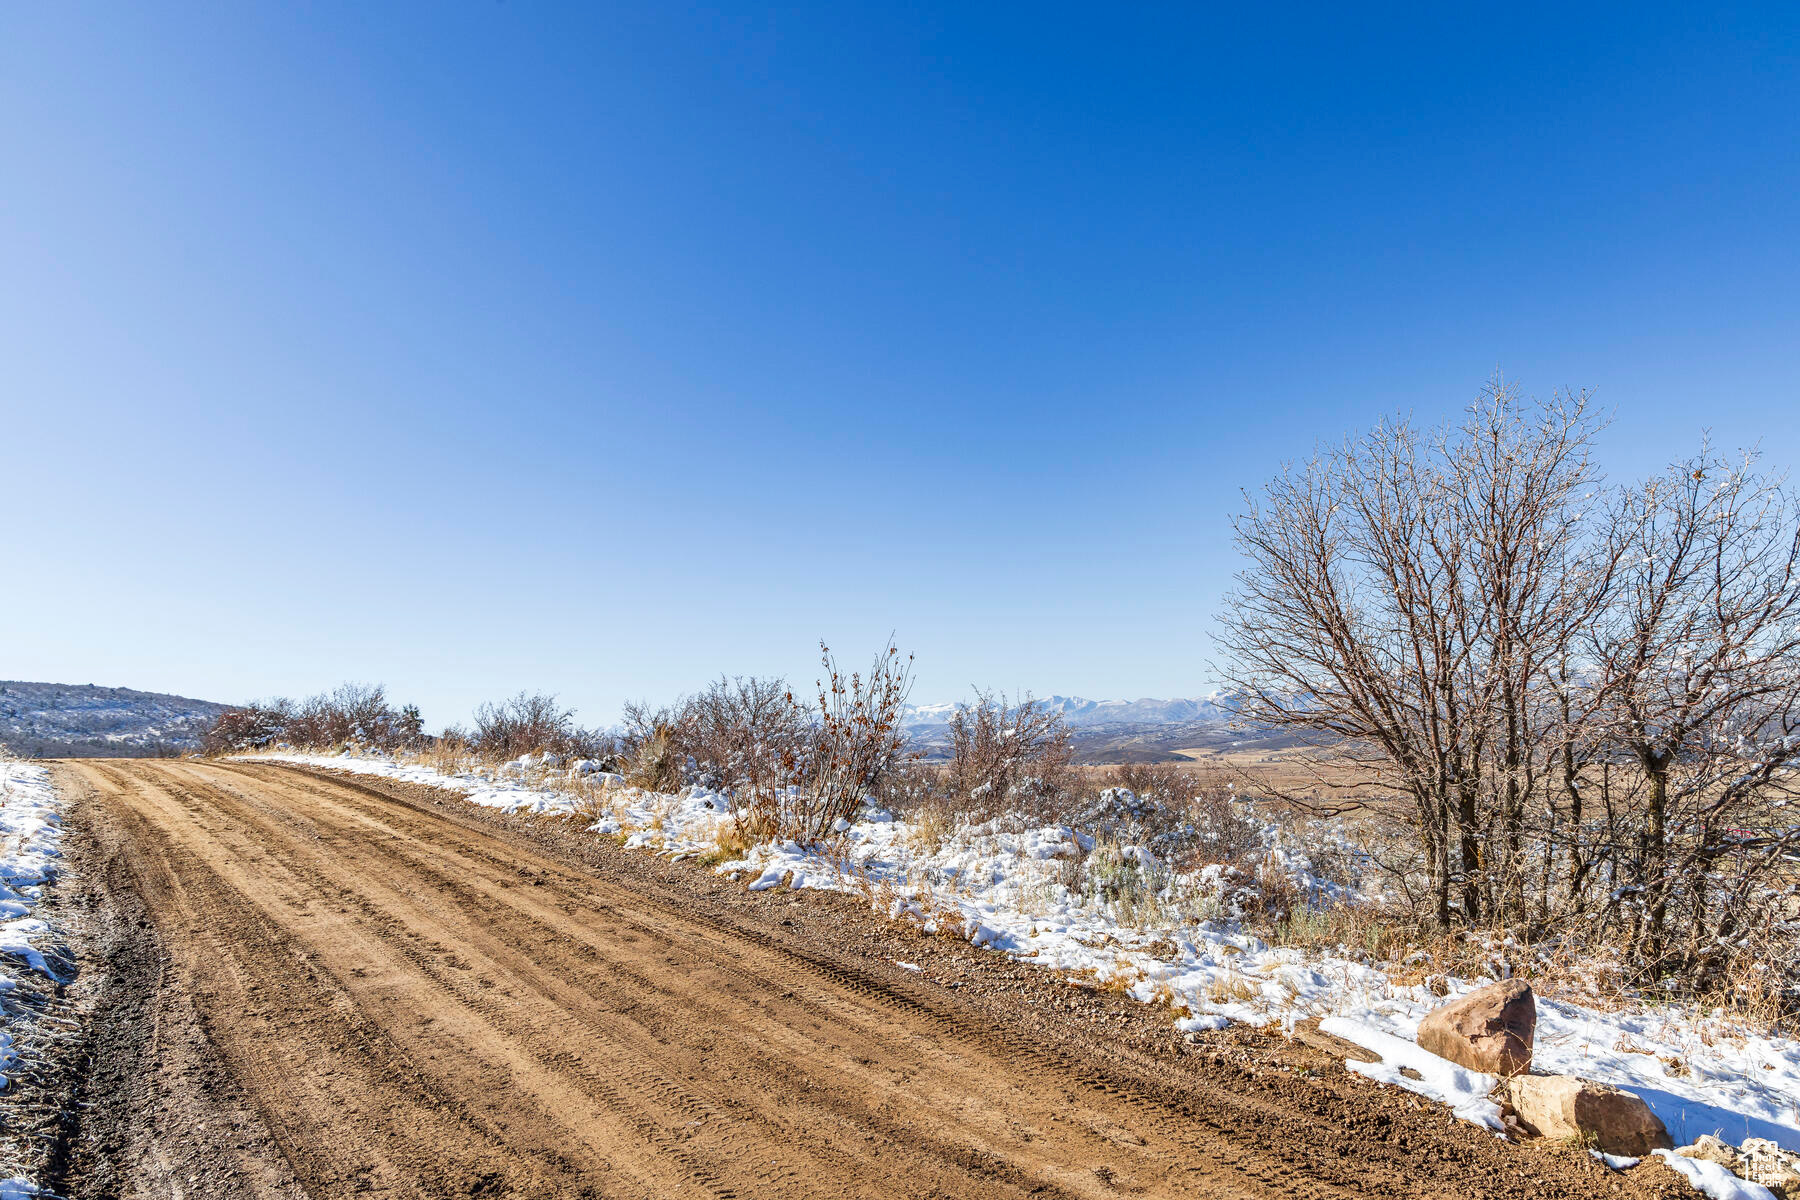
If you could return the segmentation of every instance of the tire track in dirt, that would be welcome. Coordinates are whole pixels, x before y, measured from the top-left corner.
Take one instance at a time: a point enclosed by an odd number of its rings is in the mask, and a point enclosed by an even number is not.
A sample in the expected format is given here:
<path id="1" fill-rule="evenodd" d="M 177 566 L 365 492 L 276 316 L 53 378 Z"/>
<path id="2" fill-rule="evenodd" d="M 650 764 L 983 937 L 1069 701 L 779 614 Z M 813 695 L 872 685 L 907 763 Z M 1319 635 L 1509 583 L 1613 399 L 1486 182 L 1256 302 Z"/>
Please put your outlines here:
<path id="1" fill-rule="evenodd" d="M 442 837 L 429 846 L 390 839 L 388 829 L 351 829 L 334 808 L 308 809 L 295 835 L 284 835 L 279 817 L 257 812 L 222 788 L 203 796 L 183 784 L 166 783 L 150 797 L 190 838 L 230 842 L 237 831 L 253 829 L 258 850 L 279 862 L 280 895 L 335 902 L 346 890 L 326 869 L 308 870 L 308 857 L 322 864 L 342 860 L 303 843 L 354 844 L 367 852 L 356 861 L 368 902 L 361 915 L 378 936 L 396 943 L 415 969 L 543 1067 L 550 1064 L 541 1043 L 582 1036 L 569 1014 L 587 997 L 581 989 L 542 989 L 517 999 L 471 989 L 503 975 L 527 990 L 546 967 L 558 977 L 581 976 L 584 964 L 569 959 L 567 947 L 582 942 L 609 950 L 529 887 L 509 898 L 504 878 L 488 878 L 480 894 L 471 894 L 473 856 L 458 854 L 454 870 L 418 861 L 445 859 Z M 752 989 L 737 1009 L 748 1024 L 725 1055 L 735 1080 L 763 1083 L 752 1092 L 714 1094 L 711 1110 L 735 1109 L 735 1124 L 764 1124 L 764 1147 L 754 1157 L 756 1186 L 794 1193 L 808 1180 L 848 1173 L 844 1194 L 880 1194 L 879 1163 L 860 1151 L 874 1133 L 877 1139 L 929 1149 L 915 1169 L 912 1187 L 968 1195 L 963 1164 L 979 1160 L 988 1171 L 1006 1158 L 982 1159 L 982 1146 L 1007 1134 L 971 1101 L 987 1090 L 973 1074 L 903 1109 L 961 1107 L 990 1125 L 977 1144 L 937 1142 L 914 1122 L 885 1120 L 865 1106 L 854 1146 L 828 1147 L 821 1133 L 845 1125 L 858 1090 L 820 1085 L 828 1072 L 795 1070 L 788 1059 L 818 1052 L 805 1033 L 769 1050 L 783 1022 L 762 1016 L 767 1009 L 790 1009 L 799 998 L 789 978 L 764 979 L 745 972 Z M 731 1035 L 730 1009 L 717 1003 L 712 989 L 660 989 L 633 961 L 665 965 L 675 943 L 636 922 L 621 932 L 634 958 L 612 946 L 588 986 L 602 993 L 636 990 L 613 1005 L 627 1014 L 621 1021 L 637 1026 L 639 1044 L 666 1045 L 675 1023 L 692 1022 Z M 659 1122 L 674 1129 L 694 1113 L 693 1092 L 681 1088 L 605 1034 L 607 1065 L 636 1097 L 674 1094 L 679 1101 L 654 1114 Z M 452 901 L 439 915 L 427 911 L 406 895 L 379 887 L 382 878 L 414 878 L 422 873 L 440 879 L 439 893 Z M 1111 1148 L 1096 1132 L 1060 1173 L 1078 1182 L 1091 1173 L 1086 1165 Z M 861 1040 L 836 1046 L 845 1063 L 889 1054 L 888 1048 Z M 453 914 L 477 911 L 507 934 L 499 940 Z M 445 970 L 430 946 L 455 945 L 461 971 Z M 916 1054 L 900 1065 L 908 1079 L 934 1078 Z M 393 870 L 367 871 L 369 856 L 393 858 Z M 716 1174 L 676 1150 L 696 1177 Z M 1043 1191 L 1046 1179 L 1019 1179 L 1020 1189 Z M 912 1030 L 897 1033 L 936 1055 Z M 670 981 L 686 980 L 687 971 L 659 970 Z M 639 1132 L 653 1139 L 657 1125 L 640 1121 Z M 221 851 L 247 856 L 251 848 L 226 846 Z M 1057 1119 L 1057 1114 L 1041 1111 L 1037 1126 Z M 506 1064 L 515 1074 L 528 1068 L 517 1059 Z M 990 1060 L 982 1064 L 996 1075 L 1004 1066 Z M 516 865 L 495 864 L 516 879 Z M 534 948 L 528 958 L 515 949 L 522 944 Z M 1119 1182 L 1136 1184 L 1121 1170 Z"/>
<path id="2" fill-rule="evenodd" d="M 581 990 L 555 986 L 558 975 L 546 975 L 537 962 L 482 931 L 479 925 L 448 923 L 400 893 L 378 892 L 365 899 L 361 915 L 415 967 L 486 1026 L 503 1032 L 532 1062 L 509 1061 L 508 1070 L 553 1069 L 572 1079 L 581 1073 L 557 1047 L 597 1033 L 611 1055 L 605 1068 L 618 1082 L 586 1079 L 590 1099 L 602 1102 L 624 1090 L 635 1096 L 655 1095 L 668 1101 L 654 1122 L 638 1121 L 638 1130 L 653 1141 L 662 1127 L 678 1128 L 733 1107 L 732 1096 L 714 1095 L 710 1104 L 697 1098 L 707 1088 L 684 1088 L 634 1052 L 630 1043 L 607 1037 L 598 1021 L 612 1015 Z M 797 1130 L 777 1128 L 755 1109 L 745 1111 L 739 1098 L 737 1117 L 772 1125 L 765 1132 L 775 1158 L 755 1171 L 761 1183 L 773 1186 L 812 1172 L 814 1164 L 785 1148 Z M 703 995 L 695 997 L 657 995 L 650 1006 L 630 998 L 615 1007 L 633 1012 L 704 1015 Z M 481 909 L 487 916 L 508 914 L 507 905 L 483 904 L 456 880 L 447 878 L 444 890 L 453 901 L 449 913 Z M 578 965 L 558 960 L 556 945 L 547 941 L 548 928 L 519 928 L 519 940 L 546 947 L 546 956 L 560 972 L 579 973 Z M 298 887 L 319 898 L 345 897 L 340 884 L 322 873 L 297 880 Z M 502 995 L 476 985 L 488 985 L 502 971 L 531 992 L 525 996 Z M 833 1122 L 829 1111 L 806 1111 L 798 1124 L 816 1133 Z M 664 1146 L 664 1151 L 683 1158 L 697 1178 L 711 1174 L 689 1155 Z M 666 1043 L 664 1031 L 640 1027 L 639 1043 Z M 756 1073 L 770 1079 L 781 1063 L 765 1056 Z M 868 1165 L 841 1154 L 841 1164 L 866 1177 Z M 278 829 L 263 828 L 259 840 L 266 847 L 280 837 Z M 747 1044 L 732 1059 L 758 1057 L 761 1049 Z M 446 967 L 443 951 L 447 943 L 459 947 Z M 594 1024 L 583 1030 L 575 1015 L 594 1017 Z M 874 1177 L 857 1179 L 862 1190 L 877 1186 Z M 610 981 L 595 978 L 596 989 L 606 990 Z M 643 975 L 627 973 L 649 991 Z M 711 1016 L 723 1017 L 725 1011 L 714 1004 Z M 801 1076 L 793 1081 L 803 1088 L 809 1082 Z M 331 827 L 320 822 L 320 838 Z M 572 937 L 575 928 L 559 931 Z"/>
<path id="3" fill-rule="evenodd" d="M 986 1096 L 996 1080 L 1022 1067 L 1068 1072 L 1068 1062 L 1052 1058 L 1035 1045 L 1015 1043 L 1004 1048 L 1002 1062 L 983 1051 L 981 1064 L 970 1070 L 968 1060 L 976 1056 L 966 1043 L 951 1055 L 939 1049 L 945 1038 L 967 1038 L 972 1024 L 968 1014 L 943 1011 L 918 996 L 903 1000 L 859 973 L 815 962 L 798 971 L 791 955 L 785 953 L 738 971 L 747 983 L 766 992 L 761 1002 L 806 1007 L 805 977 L 821 970 L 882 1008 L 905 1008 L 913 1018 L 927 1017 L 939 1030 L 930 1040 L 907 1039 L 933 1059 L 936 1071 L 951 1077 L 951 1085 L 933 1099 L 936 1107 L 970 1107 L 969 1098 Z M 1342 1194 L 1299 1178 L 1290 1165 L 1237 1154 L 1231 1145 L 1211 1144 L 1204 1158 L 1196 1158 L 1191 1119 L 1170 1120 L 1170 1114 L 1110 1080 L 1077 1070 L 1072 1074 L 1082 1084 L 1111 1100 L 1140 1110 L 1129 1129 L 1113 1117 L 1084 1119 L 1080 1112 L 1038 1110 L 1034 1115 L 1042 1122 L 1059 1120 L 1085 1126 L 1089 1136 L 1080 1167 L 1069 1170 L 1070 1177 L 1079 1181 L 1119 1145 L 1135 1147 L 1136 1156 L 1163 1159 L 1163 1183 L 1181 1171 L 1191 1178 L 1218 1174 L 1217 1165 L 1235 1166 L 1240 1174 L 1279 1185 L 1277 1194 L 1304 1197 Z M 789 1073 L 788 1061 L 817 1057 L 813 1036 L 791 1037 L 775 1059 L 762 1055 L 764 1044 L 777 1041 L 761 1031 L 742 1053 L 760 1060 L 759 1073 L 772 1079 Z M 1240 1127 L 1255 1129 L 1260 1120 L 1281 1115 L 1252 1099 L 1233 1098 Z M 659 930 L 645 918 L 633 922 L 633 930 L 672 946 L 666 919 Z M 705 996 L 664 997 L 666 1007 L 674 1012 L 706 1007 Z M 1114 1167 L 1108 1171 L 1115 1189 L 1129 1190 L 1141 1184 L 1130 1170 Z M 841 1024 L 852 1023 L 858 1014 L 854 1009 L 820 1014 Z M 1004 1147 L 1008 1131 L 997 1127 L 984 1130 L 987 1142 Z M 942 1152 L 966 1161 L 971 1147 L 942 1147 Z M 833 1098 L 833 1107 L 842 1110 L 851 1098 L 840 1091 Z M 644 976 L 632 977 L 648 991 L 655 986 Z M 977 1107 L 970 1115 L 981 1120 L 993 1114 Z M 877 1022 L 867 1031 L 879 1037 L 883 1022 Z M 908 1063 L 909 1074 L 923 1069 L 924 1063 Z M 574 937 L 581 937 L 579 928 L 559 931 Z M 852 1047 L 834 1047 L 844 1059 Z M 1161 1132 L 1160 1143 L 1142 1135 Z"/>
<path id="4" fill-rule="evenodd" d="M 823 1005 L 794 985 L 793 970 L 786 962 L 764 962 L 758 971 L 734 966 L 728 971 L 758 992 L 752 1003 L 810 1010 L 807 1030 L 797 1031 L 801 1021 L 762 1022 L 748 1041 L 742 1041 L 730 1057 L 755 1064 L 753 1072 L 800 1095 L 811 1084 L 808 1076 L 793 1066 L 818 1058 L 818 1033 L 834 1021 L 849 1025 L 870 1014 L 867 1006 Z M 729 1031 L 730 1010 L 707 992 L 672 995 L 647 976 L 615 960 L 603 959 L 613 980 L 625 980 L 644 993 L 656 993 L 648 1015 L 663 1018 L 644 1031 L 661 1042 L 672 1031 L 662 1027 L 702 1016 L 704 1025 Z M 810 1105 L 806 1123 L 815 1129 L 839 1121 L 847 1111 L 855 1110 L 860 1122 L 892 1137 L 903 1131 L 888 1125 L 875 1110 L 856 1102 L 855 1094 L 835 1089 L 829 1110 Z M 963 1065 L 939 1051 L 936 1039 L 921 1042 L 904 1029 L 885 1028 L 879 1021 L 857 1032 L 883 1041 L 882 1052 L 892 1051 L 898 1043 L 909 1043 L 908 1048 L 942 1060 L 951 1069 Z M 848 1047 L 840 1042 L 831 1048 L 848 1067 L 836 1067 L 849 1080 L 872 1088 L 881 1082 L 875 1069 L 862 1066 L 861 1052 L 873 1049 L 869 1046 Z M 988 1071 L 957 1078 L 958 1099 L 985 1093 L 999 1064 L 987 1063 Z M 535 916 L 573 944 L 602 948 L 585 936 L 580 926 L 570 927 L 540 908 Z M 631 920 L 630 932 L 657 942 L 659 951 L 678 948 L 678 941 L 641 919 Z M 562 1005 L 565 1013 L 576 1014 L 587 1008 L 588 995 L 580 991 L 545 997 Z M 968 1146 L 939 1146 L 939 1154 L 966 1160 Z M 560 963 L 559 970 L 579 977 L 589 962 Z M 924 1065 L 916 1053 L 906 1065 L 907 1074 L 918 1072 Z M 1115 1142 L 1117 1132 L 1096 1128 L 1096 1137 Z M 520 928 L 513 936 L 518 942 L 529 939 L 534 931 Z M 514 969 L 531 973 L 534 963 L 513 964 Z M 880 994 L 866 986 L 855 990 L 871 998 Z M 621 911 L 596 899 L 612 915 Z M 1002 1130 L 989 1130 L 989 1137 L 1005 1136 Z M 589 981 L 597 989 L 605 986 L 605 980 Z M 432 964 L 426 960 L 421 969 L 432 970 Z M 718 940 L 708 932 L 707 942 Z M 486 941 L 476 935 L 471 942 Z M 633 1011 L 644 1011 L 634 1002 Z"/>
<path id="5" fill-rule="evenodd" d="M 773 931 L 698 896 L 658 891 L 546 852 L 475 814 L 454 814 L 396 787 L 263 765 L 141 761 L 71 763 L 60 769 L 80 818 L 109 829 L 212 1041 L 246 1087 L 308 1194 L 877 1197 L 1300 1197 L 1606 1194 L 1470 1187 L 1360 1159 L 1329 1095 L 1310 1104 L 1169 1067 L 1121 1046 L 1079 1053 L 1051 1045 L 927 982 L 846 949 Z"/>
<path id="6" fill-rule="evenodd" d="M 1182 1168 L 1189 1176 L 1215 1174 L 1209 1167 L 1221 1164 L 1280 1187 L 1279 1195 L 1302 1196 L 1341 1194 L 1301 1179 L 1290 1165 L 1239 1155 L 1231 1145 L 1213 1141 L 1204 1160 L 1194 1160 L 1192 1120 L 1184 1117 L 1172 1123 L 1167 1112 L 1101 1076 L 1077 1069 L 1073 1073 L 1080 1082 L 1111 1099 L 1140 1109 L 1140 1119 L 1131 1123 L 1141 1131 L 1147 1123 L 1161 1127 L 1165 1144 L 1152 1148 L 1149 1141 L 1109 1118 L 1084 1122 L 1092 1136 L 1085 1161 L 1099 1164 L 1116 1145 L 1136 1146 L 1141 1154 L 1186 1160 Z M 986 1070 L 964 1071 L 956 1056 L 938 1053 L 939 1038 L 970 1033 L 969 1014 L 943 1011 L 920 995 L 902 998 L 863 973 L 817 962 L 807 964 L 811 972 L 796 971 L 788 953 L 753 968 L 733 968 L 745 981 L 794 1006 L 807 1006 L 812 998 L 789 989 L 796 976 L 822 971 L 865 999 L 886 1008 L 905 1008 L 930 1019 L 940 1032 L 922 1047 L 941 1060 L 939 1069 L 959 1075 L 953 1092 L 941 1102 L 958 1103 L 987 1093 L 994 1079 L 1006 1071 L 1000 1064 L 986 1063 Z M 1068 1072 L 1070 1064 L 1031 1045 L 1014 1043 L 1003 1051 L 1013 1070 L 1023 1066 Z M 1253 1098 L 1229 1097 L 1240 1128 L 1256 1129 L 1259 1120 L 1283 1115 Z M 666 920 L 660 929 L 641 913 L 632 922 L 633 931 L 673 946 Z M 805 1059 L 817 1049 L 810 1038 L 789 1038 L 783 1054 Z M 764 1061 L 761 1072 L 772 1078 L 790 1073 L 784 1057 Z M 671 1009 L 705 1008 L 705 998 L 671 998 Z M 856 1014 L 840 1005 L 819 1014 L 828 1020 L 849 1020 Z M 1135 1186 L 1126 1171 L 1111 1169 L 1115 1189 Z M 1046 1118 L 1084 1123 L 1081 1116 L 1064 1112 Z M 747 1056 L 759 1056 L 761 1038 L 744 1049 Z M 945 1152 L 967 1158 L 968 1148 L 949 1148 Z M 634 979 L 648 990 L 655 985 L 638 975 Z M 846 1098 L 839 1094 L 832 1103 L 843 1107 Z M 510 860 L 502 859 L 495 864 L 504 868 Z M 579 938 L 579 930 L 563 931 Z M 709 935 L 708 943 L 722 940 Z"/>

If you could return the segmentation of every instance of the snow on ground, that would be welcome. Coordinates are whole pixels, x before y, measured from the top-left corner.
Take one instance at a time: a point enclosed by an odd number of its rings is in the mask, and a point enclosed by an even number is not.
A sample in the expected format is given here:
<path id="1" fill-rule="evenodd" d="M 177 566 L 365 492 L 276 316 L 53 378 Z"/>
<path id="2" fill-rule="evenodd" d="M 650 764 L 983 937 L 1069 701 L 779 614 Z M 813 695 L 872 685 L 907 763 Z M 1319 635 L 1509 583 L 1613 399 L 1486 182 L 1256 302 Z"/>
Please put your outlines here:
<path id="1" fill-rule="evenodd" d="M 58 930 L 38 913 L 47 886 L 55 881 L 59 870 L 61 830 L 58 802 L 45 767 L 0 757 L 0 1089 L 11 1088 L 11 1072 L 30 1055 L 44 987 L 60 980 L 57 964 Z M 0 1180 L 0 1200 L 38 1196 L 41 1192 L 29 1179 L 17 1175 Z"/>
<path id="2" fill-rule="evenodd" d="M 51 924 L 35 914 L 45 885 L 56 879 L 61 834 L 58 804 L 45 767 L 0 758 L 0 957 L 0 1073 L 8 1070 L 17 1062 L 17 1022 L 27 1019 L 12 1000 L 29 972 L 53 979 L 53 970 L 45 958 L 44 945 L 55 935 Z M 0 1088 L 8 1081 L 0 1074 Z"/>
<path id="3" fill-rule="evenodd" d="M 507 812 L 574 813 L 576 798 L 568 793 L 527 786 L 522 782 L 528 764 L 506 764 L 497 772 L 471 772 L 442 773 L 429 767 L 384 757 L 338 754 L 270 753 L 238 757 L 324 767 L 463 793 L 470 802 Z"/>
<path id="4" fill-rule="evenodd" d="M 1432 1058 L 1420 1066 L 1416 1027 L 1428 1010 L 1491 980 L 1451 980 L 1447 996 L 1395 982 L 1379 969 L 1350 960 L 1267 945 L 1229 918 L 1228 885 L 1215 871 L 1175 877 L 1164 890 L 1184 889 L 1185 906 L 1211 889 L 1215 918 L 1170 922 L 1168 910 L 1072 888 L 1074 862 L 1098 846 L 1092 834 L 1063 825 L 1028 826 L 995 822 L 933 832 L 869 808 L 827 848 L 764 843 L 713 868 L 748 880 L 751 889 L 822 888 L 861 894 L 888 917 L 1066 972 L 1080 985 L 1116 987 L 1140 1000 L 1169 1004 L 1184 1032 L 1220 1028 L 1227 1021 L 1287 1027 L 1310 1016 L 1332 1019 L 1325 1028 L 1382 1054 L 1381 1064 L 1349 1064 L 1367 1076 L 1442 1100 L 1466 1119 L 1494 1128 L 1498 1118 L 1479 1077 Z M 1746 1029 L 1683 1005 L 1646 1006 L 1605 1011 L 1539 996 L 1534 1068 L 1618 1085 L 1643 1097 L 1680 1146 L 1710 1132 L 1734 1144 L 1758 1136 L 1800 1152 L 1800 1041 Z M 592 775 L 593 763 L 546 771 L 544 763 L 525 759 L 486 773 L 439 774 L 431 768 L 373 756 L 280 754 L 259 756 L 464 791 L 472 802 L 508 811 L 594 815 L 593 831 L 677 857 L 717 854 L 730 822 L 724 798 L 699 788 L 667 796 L 626 787 L 617 776 Z M 1271 860 L 1284 864 L 1298 886 L 1319 893 L 1303 848 L 1271 826 L 1264 835 Z M 1150 862 L 1149 852 L 1137 847 L 1099 846 L 1124 868 Z M 583 773 L 604 798 L 597 804 L 565 790 Z"/>
<path id="5" fill-rule="evenodd" d="M 1709 1161 L 1690 1158 L 1665 1150 L 1653 1151 L 1697 1189 L 1712 1200 L 1775 1200 L 1774 1193 L 1762 1185 L 1742 1179 L 1722 1165 Z"/>
<path id="6" fill-rule="evenodd" d="M 1505 1129 L 1499 1105 L 1488 1097 L 1498 1083 L 1497 1077 L 1463 1068 L 1419 1047 L 1416 1043 L 1349 1017 L 1330 1017 L 1320 1021 L 1320 1031 L 1343 1038 L 1379 1055 L 1381 1061 L 1372 1063 L 1350 1060 L 1345 1063 L 1350 1071 L 1430 1097 L 1450 1106 L 1457 1118 L 1486 1127 L 1498 1133 Z"/>

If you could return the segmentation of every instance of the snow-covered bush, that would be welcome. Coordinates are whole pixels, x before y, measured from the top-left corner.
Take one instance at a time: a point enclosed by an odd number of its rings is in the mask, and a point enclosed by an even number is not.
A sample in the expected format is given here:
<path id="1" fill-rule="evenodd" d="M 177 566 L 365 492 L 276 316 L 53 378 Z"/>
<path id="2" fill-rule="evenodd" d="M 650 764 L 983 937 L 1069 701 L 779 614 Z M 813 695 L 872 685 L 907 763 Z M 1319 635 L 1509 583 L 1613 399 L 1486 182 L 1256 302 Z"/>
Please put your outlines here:
<path id="1" fill-rule="evenodd" d="M 218 754 L 265 748 L 281 743 L 318 748 L 333 748 L 351 745 L 385 751 L 417 748 L 425 741 L 419 708 L 410 704 L 397 709 L 388 702 L 384 687 L 346 683 L 331 691 L 296 702 L 283 698 L 250 704 L 226 711 L 215 720 L 202 741 L 205 752 Z"/>
<path id="2" fill-rule="evenodd" d="M 292 716 L 292 703 L 283 699 L 254 703 L 226 711 L 218 716 L 203 736 L 202 745 L 205 753 L 218 754 L 268 748 L 285 739 L 284 732 Z"/>
<path id="3" fill-rule="evenodd" d="M 1037 819 L 1059 819 L 1072 796 L 1072 738 L 1061 714 L 1030 698 L 1015 705 L 982 691 L 973 703 L 960 705 L 950 719 L 951 760 L 945 772 L 945 796 L 955 811 L 978 817 L 1018 811 Z"/>
<path id="4" fill-rule="evenodd" d="M 653 791 L 668 792 L 678 790 L 686 781 L 690 760 L 684 740 L 680 714 L 670 709 L 652 711 L 641 705 L 627 705 L 625 712 L 625 730 L 620 739 L 619 768 L 629 785 Z"/>
<path id="5" fill-rule="evenodd" d="M 1102 836 L 1115 837 L 1146 846 L 1161 857 L 1184 867 L 1208 863 L 1235 864 L 1262 850 L 1262 826 L 1248 818 L 1236 796 L 1235 787 L 1216 774 L 1170 764 L 1135 764 L 1111 769 L 1103 777 L 1114 786 L 1102 787 L 1094 798 L 1072 807 L 1074 822 Z"/>

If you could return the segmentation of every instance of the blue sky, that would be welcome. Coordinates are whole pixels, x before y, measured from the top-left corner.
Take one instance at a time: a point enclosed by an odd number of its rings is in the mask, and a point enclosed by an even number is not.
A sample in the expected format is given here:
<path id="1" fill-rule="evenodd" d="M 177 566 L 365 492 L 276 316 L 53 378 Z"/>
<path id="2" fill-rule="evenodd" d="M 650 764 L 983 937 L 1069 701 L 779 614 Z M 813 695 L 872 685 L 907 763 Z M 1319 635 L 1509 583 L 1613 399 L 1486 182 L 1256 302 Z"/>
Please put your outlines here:
<path id="1" fill-rule="evenodd" d="M 0 14 L 0 483 L 12 504 L 0 615 L 0 676 L 135 686 L 231 700 L 365 679 L 421 702 L 434 724 L 517 688 L 551 689 L 600 722 L 629 697 L 667 698 L 721 671 L 810 675 L 819 637 L 859 661 L 891 631 L 919 657 L 918 699 L 956 698 L 972 684 L 1099 697 L 1204 691 L 1211 615 L 1236 566 L 1226 520 L 1239 495 L 1312 446 L 1399 410 L 1433 422 L 1458 412 L 1497 366 L 1535 392 L 1590 386 L 1617 416 L 1603 447 L 1615 476 L 1646 471 L 1713 439 L 1800 461 L 1800 9 L 1437 12 L 966 5 L 753 9 L 512 3 L 11 7 Z"/>

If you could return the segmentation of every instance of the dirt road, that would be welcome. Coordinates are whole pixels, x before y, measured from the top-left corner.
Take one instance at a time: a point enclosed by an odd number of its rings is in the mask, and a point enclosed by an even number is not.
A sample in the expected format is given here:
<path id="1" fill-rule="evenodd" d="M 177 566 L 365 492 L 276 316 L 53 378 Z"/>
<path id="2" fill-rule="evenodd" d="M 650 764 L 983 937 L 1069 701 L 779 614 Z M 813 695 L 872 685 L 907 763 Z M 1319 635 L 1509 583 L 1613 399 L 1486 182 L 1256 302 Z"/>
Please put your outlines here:
<path id="1" fill-rule="evenodd" d="M 920 972 L 893 963 L 879 925 L 846 902 L 754 896 L 706 873 L 603 847 L 583 861 L 543 834 L 438 796 L 264 765 L 119 760 L 58 767 L 82 841 L 80 861 L 114 927 L 106 954 L 132 996 L 103 1011 L 67 1191 L 81 1195 L 780 1197 L 1288 1197 L 1633 1195 L 1578 1153 L 1532 1158 L 1407 1099 L 1371 1101 L 1359 1080 L 1239 1065 L 1178 1046 L 1164 1056 L 1092 1031 L 1094 1013 L 1069 1013 L 1041 972 L 938 942 L 914 941 Z M 1151 1018 L 1104 1010 L 1124 1030 Z M 1168 1037 L 1166 1015 L 1137 1040 Z"/>

